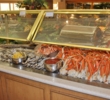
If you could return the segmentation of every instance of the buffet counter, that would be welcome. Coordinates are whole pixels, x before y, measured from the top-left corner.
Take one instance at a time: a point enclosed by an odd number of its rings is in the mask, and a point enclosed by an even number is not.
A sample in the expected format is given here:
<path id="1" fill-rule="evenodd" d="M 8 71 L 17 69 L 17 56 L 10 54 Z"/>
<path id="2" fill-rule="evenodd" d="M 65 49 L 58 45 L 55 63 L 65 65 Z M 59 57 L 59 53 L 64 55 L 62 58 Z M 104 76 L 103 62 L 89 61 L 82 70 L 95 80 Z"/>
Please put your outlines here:
<path id="1" fill-rule="evenodd" d="M 70 90 L 82 93 L 91 95 L 103 98 L 107 98 L 103 100 L 110 99 L 110 89 L 99 87 L 86 84 L 85 84 L 78 82 L 71 81 L 58 78 L 57 78 L 53 76 L 49 76 L 38 73 L 31 72 L 29 71 L 21 70 L 16 68 L 10 67 L 9 63 L 0 62 L 0 73 L 3 73 L 1 72 L 5 73 L 20 77 L 31 80 L 39 82 L 50 85 L 62 88 L 69 90 Z"/>
<path id="2" fill-rule="evenodd" d="M 105 100 L 110 99 L 110 39 L 110 10 L 91 10 L 74 9 L 70 10 L 41 10 L 25 11 L 25 15 L 20 15 L 21 11 L 17 11 L 1 12 L 0 31 L 0 38 L 5 40 L 6 38 L 14 43 L 20 44 L 24 43 L 29 44 L 29 49 L 33 43 L 36 47 L 31 50 L 28 50 L 28 47 L 23 47 L 23 50 L 20 45 L 19 47 L 11 46 L 5 47 L 3 43 L 4 50 L 1 47 L 0 56 L 0 100 Z M 48 58 L 55 58 L 59 59 L 63 61 L 63 65 L 59 71 L 55 73 L 47 72 L 46 73 L 46 69 L 44 61 Z M 20 66 L 16 66 L 16 68 L 10 63 L 17 64 L 21 64 L 25 67 Z M 45 63 L 48 64 L 57 64 L 55 63 Z M 14 49 L 8 49 L 12 47 Z"/>

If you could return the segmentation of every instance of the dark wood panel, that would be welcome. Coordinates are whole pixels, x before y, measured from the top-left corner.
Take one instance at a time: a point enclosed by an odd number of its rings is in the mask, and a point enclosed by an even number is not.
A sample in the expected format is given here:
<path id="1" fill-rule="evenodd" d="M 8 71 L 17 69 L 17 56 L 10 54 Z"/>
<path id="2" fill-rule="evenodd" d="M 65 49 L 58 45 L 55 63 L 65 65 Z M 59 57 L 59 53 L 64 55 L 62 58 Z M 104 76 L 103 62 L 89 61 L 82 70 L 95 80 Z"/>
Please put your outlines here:
<path id="1" fill-rule="evenodd" d="M 46 0 L 48 4 L 49 8 L 49 9 L 53 9 L 53 0 Z"/>
<path id="2" fill-rule="evenodd" d="M 1 77 L 0 78 L 0 100 L 3 100 L 3 93 L 2 88 Z"/>

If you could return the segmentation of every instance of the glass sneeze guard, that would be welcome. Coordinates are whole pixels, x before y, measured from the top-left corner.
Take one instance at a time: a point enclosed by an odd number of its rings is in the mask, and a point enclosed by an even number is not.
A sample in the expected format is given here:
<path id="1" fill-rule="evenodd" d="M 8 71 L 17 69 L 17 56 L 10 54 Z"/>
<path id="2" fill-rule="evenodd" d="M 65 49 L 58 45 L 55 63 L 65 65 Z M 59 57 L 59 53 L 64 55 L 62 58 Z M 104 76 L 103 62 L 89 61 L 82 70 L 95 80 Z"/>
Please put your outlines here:
<path id="1" fill-rule="evenodd" d="M 42 15 L 40 10 L 31 10 L 29 11 L 25 11 L 26 15 L 25 13 L 25 16 L 20 16 L 20 11 L 1 11 L 0 14 L 0 38 L 4 39 L 15 40 L 25 41 L 29 41 L 31 40 L 35 30 L 39 22 L 41 17 L 40 16 Z"/>
<path id="2" fill-rule="evenodd" d="M 72 46 L 77 47 L 94 49 L 105 50 L 109 50 L 110 44 L 110 10 L 55 10 L 45 10 L 41 21 L 38 27 L 38 28 L 35 33 L 33 38 L 33 42 L 42 43 L 54 44 L 68 46 Z M 48 12 L 52 12 L 54 13 L 53 16 L 49 17 L 46 16 L 47 11 Z"/>

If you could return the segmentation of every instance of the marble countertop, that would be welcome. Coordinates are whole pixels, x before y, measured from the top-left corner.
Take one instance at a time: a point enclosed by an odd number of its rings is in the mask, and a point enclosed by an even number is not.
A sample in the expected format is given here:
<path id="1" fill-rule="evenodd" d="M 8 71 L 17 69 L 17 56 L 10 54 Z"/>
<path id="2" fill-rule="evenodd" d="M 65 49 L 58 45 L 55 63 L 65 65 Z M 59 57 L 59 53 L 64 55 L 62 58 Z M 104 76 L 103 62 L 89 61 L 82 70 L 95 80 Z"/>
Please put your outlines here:
<path id="1" fill-rule="evenodd" d="M 18 76 L 32 80 L 40 82 L 51 85 L 63 88 L 70 90 L 71 90 L 84 93 L 100 97 L 110 99 L 110 89 L 99 87 L 90 85 L 84 84 L 77 82 L 66 80 L 54 77 L 41 74 L 32 72 L 29 72 L 24 70 L 16 69 L 18 68 L 9 67 L 9 64 L 5 63 L 1 63 L 0 66 L 0 71 L 3 72 Z"/>

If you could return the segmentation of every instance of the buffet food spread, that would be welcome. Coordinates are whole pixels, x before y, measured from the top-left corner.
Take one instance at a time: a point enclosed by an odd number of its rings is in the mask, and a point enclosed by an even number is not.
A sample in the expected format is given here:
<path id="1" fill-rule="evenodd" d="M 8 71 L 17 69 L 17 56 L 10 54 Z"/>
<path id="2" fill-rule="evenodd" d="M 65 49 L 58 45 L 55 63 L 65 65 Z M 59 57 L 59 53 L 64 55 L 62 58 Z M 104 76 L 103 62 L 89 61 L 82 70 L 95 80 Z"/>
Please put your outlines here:
<path id="1" fill-rule="evenodd" d="M 44 68 L 44 64 L 43 64 L 45 57 L 35 55 L 34 51 L 29 49 L 17 48 L 12 49 L 14 48 L 12 48 L 8 49 L 4 48 L 6 49 L 1 49 L 0 52 L 0 59 L 2 62 L 13 63 L 16 65 L 18 64 L 19 66 L 19 64 L 24 66 L 25 67 L 35 68 L 39 69 L 43 69 Z M 27 57 L 25 60 L 19 63 L 15 62 L 13 62 L 13 58 L 19 60 L 21 58 L 23 58 L 24 52 Z"/>
<path id="2" fill-rule="evenodd" d="M 53 57 L 60 59 L 64 60 L 63 61 L 63 66 L 61 68 L 59 73 L 63 75 L 67 75 L 72 77 L 79 78 L 91 81 L 93 81 L 93 80 L 102 82 L 106 83 L 110 83 L 110 62 L 109 64 L 110 56 L 110 52 L 105 51 L 93 50 L 87 50 L 71 47 L 65 47 L 54 45 L 43 44 L 43 45 L 36 50 L 36 54 L 39 54 L 47 56 L 54 52 L 58 51 L 58 54 L 55 56 Z"/>
<path id="3" fill-rule="evenodd" d="M 35 69 L 43 71 L 49 71 L 52 73 L 56 73 L 60 75 L 67 76 L 73 78 L 77 78 L 82 80 L 86 80 L 92 82 L 92 81 L 97 82 L 101 82 L 105 84 L 109 84 L 110 82 L 110 49 L 109 51 L 110 43 L 110 37 L 109 39 L 110 34 L 109 30 L 110 28 L 109 15 L 109 11 L 104 11 L 96 10 L 98 11 L 91 10 L 91 14 L 90 11 L 86 10 L 80 10 L 60 11 L 47 10 L 47 11 L 38 11 L 37 14 L 34 10 L 32 14 L 36 14 L 37 18 L 30 16 L 22 17 L 14 16 L 12 20 L 10 16 L 8 19 L 5 15 L 5 18 L 4 16 L 5 22 L 1 22 L 0 34 L 0 38 L 4 39 L 24 41 L 29 41 L 34 43 L 35 44 L 35 48 L 34 49 L 22 48 L 23 47 L 15 48 L 1 48 L 0 53 L 0 60 L 4 62 L 7 62 L 14 65 L 21 65 L 24 67 Z M 54 66 L 54 71 L 46 69 L 47 64 L 48 64 L 50 68 L 50 65 Z M 46 12 L 50 12 L 50 13 L 54 12 L 53 16 L 46 16 Z M 59 66 L 58 62 L 61 61 L 61 65 L 58 69 L 55 67 Z M 2 27 L 5 26 L 5 28 Z M 11 27 L 13 26 L 14 28 Z"/>
<path id="4" fill-rule="evenodd" d="M 0 50 L 0 59 L 1 61 L 11 63 L 16 65 L 19 64 L 25 67 L 41 70 L 46 70 L 45 65 L 45 60 L 47 64 L 56 64 L 60 59 L 63 63 L 62 65 L 58 70 L 52 71 L 54 72 L 58 74 L 59 74 L 75 78 L 78 78 L 82 80 L 89 80 L 91 83 L 92 81 L 101 82 L 107 84 L 109 84 L 110 82 L 110 62 L 109 64 L 110 56 L 110 52 L 108 51 L 91 50 L 87 50 L 79 48 L 71 47 L 67 47 L 49 44 L 40 44 L 35 47 L 35 50 L 26 49 L 20 48 L 16 48 L 4 49 Z M 27 57 L 23 62 L 19 63 L 14 63 L 12 59 L 19 59 L 24 57 L 22 56 L 26 56 Z M 56 52 L 57 50 L 57 54 Z"/>

